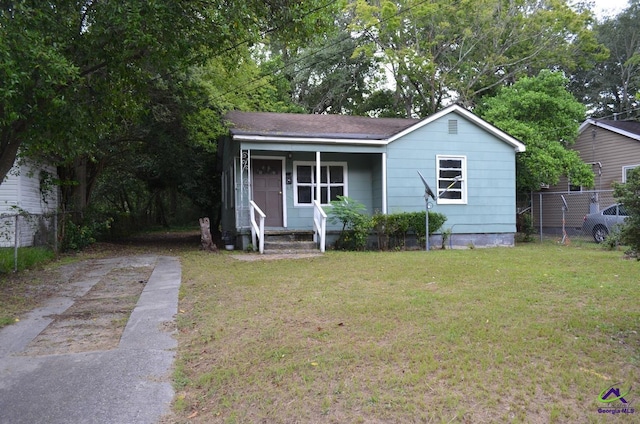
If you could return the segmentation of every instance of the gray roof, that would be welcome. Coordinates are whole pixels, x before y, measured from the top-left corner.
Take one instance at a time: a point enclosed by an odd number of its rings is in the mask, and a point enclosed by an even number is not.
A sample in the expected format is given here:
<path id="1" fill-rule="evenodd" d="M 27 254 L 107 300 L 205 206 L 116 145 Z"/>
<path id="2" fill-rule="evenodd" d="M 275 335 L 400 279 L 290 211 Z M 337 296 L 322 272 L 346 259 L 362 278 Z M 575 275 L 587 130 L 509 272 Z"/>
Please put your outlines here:
<path id="1" fill-rule="evenodd" d="M 248 112 L 232 111 L 227 113 L 225 118 L 229 124 L 232 137 L 239 140 L 324 143 L 385 145 L 449 114 L 453 113 L 466 119 L 514 148 L 518 152 L 523 152 L 527 149 L 523 143 L 485 121 L 458 105 L 453 104 L 424 119 L 376 118 L 340 115 L 317 115 L 259 112 Z"/>
<path id="2" fill-rule="evenodd" d="M 640 122 L 635 121 L 617 120 L 595 120 L 599 123 L 607 125 L 611 127 L 619 129 L 623 131 L 640 135 Z"/>
<path id="3" fill-rule="evenodd" d="M 230 111 L 226 114 L 225 118 L 231 125 L 231 135 L 244 135 L 294 137 L 376 140 L 384 140 L 420 122 L 416 119 L 384 118 L 374 118 L 358 116 L 305 114 Z"/>
<path id="4" fill-rule="evenodd" d="M 588 119 L 580 126 L 580 132 L 584 131 L 589 124 L 594 125 L 637 140 L 640 140 L 640 122 L 627 120 L 617 120 L 595 119 Z"/>

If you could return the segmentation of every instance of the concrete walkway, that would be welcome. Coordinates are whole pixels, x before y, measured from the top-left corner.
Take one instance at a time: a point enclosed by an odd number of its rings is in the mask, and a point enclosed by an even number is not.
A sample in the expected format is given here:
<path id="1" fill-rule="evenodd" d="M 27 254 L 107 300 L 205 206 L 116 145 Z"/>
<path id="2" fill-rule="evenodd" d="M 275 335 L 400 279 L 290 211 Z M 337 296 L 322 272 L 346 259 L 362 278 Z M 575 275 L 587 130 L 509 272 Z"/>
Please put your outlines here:
<path id="1" fill-rule="evenodd" d="M 112 350 L 48 356 L 26 356 L 20 354 L 26 347 L 52 320 L 47 316 L 63 313 L 74 302 L 71 297 L 55 298 L 19 322 L 0 330 L 0 424 L 71 423 L 157 423 L 163 414 L 169 413 L 169 406 L 174 394 L 170 381 L 170 374 L 177 344 L 174 337 L 181 269 L 177 258 L 151 255 L 98 260 L 99 265 L 91 274 L 82 276 L 82 281 L 73 282 L 75 295 L 82 295 L 114 267 L 125 266 L 137 261 L 138 266 L 154 265 L 154 269 L 125 328 L 118 347 Z"/>

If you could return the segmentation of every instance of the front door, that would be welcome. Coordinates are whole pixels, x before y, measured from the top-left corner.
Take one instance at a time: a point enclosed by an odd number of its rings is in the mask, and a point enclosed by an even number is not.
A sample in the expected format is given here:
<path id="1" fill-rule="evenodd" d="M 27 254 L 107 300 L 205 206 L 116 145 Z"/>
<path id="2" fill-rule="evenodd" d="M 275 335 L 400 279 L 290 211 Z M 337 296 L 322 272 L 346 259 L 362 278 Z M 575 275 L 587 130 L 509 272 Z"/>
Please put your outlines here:
<path id="1" fill-rule="evenodd" d="M 272 227 L 283 227 L 283 221 L 282 165 L 282 161 L 278 160 L 260 159 L 255 159 L 252 163 L 253 193 L 253 200 L 266 215 L 265 226 Z"/>

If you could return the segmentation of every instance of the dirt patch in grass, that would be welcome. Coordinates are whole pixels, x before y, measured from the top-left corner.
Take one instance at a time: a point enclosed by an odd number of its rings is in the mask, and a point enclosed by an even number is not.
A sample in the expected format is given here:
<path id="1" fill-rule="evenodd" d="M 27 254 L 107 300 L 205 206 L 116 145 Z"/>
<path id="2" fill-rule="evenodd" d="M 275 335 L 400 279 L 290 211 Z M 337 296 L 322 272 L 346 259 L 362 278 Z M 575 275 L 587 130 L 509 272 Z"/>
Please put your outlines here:
<path id="1" fill-rule="evenodd" d="M 42 304 L 62 290 L 67 280 L 59 273 L 55 270 L 48 267 L 44 269 L 29 270 L 16 273 L 0 274 L 0 317 L 3 319 L 0 322 L 0 330 L 4 325 L 9 325 L 23 318 L 26 313 Z"/>
<path id="2" fill-rule="evenodd" d="M 153 269 L 153 267 L 130 267 L 113 269 L 103 277 L 83 296 L 75 300 L 73 305 L 61 314 L 45 317 L 53 320 L 27 347 L 23 354 L 34 355 L 65 354 L 101 350 L 109 350 L 117 347 L 129 317 Z M 84 272 L 88 271 L 85 267 Z"/>

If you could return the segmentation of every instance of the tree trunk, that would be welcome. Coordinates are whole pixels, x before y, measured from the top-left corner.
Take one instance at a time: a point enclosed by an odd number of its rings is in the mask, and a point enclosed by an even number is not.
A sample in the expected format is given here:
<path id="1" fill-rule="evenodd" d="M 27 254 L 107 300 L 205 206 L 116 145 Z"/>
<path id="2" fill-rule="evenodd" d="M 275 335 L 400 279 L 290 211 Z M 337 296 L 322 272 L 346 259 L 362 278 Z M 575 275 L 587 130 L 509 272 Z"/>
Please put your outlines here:
<path id="1" fill-rule="evenodd" d="M 16 131 L 19 131 L 22 124 L 17 124 L 7 128 L 3 128 L 0 133 L 0 186 L 13 166 L 15 162 L 19 149 L 21 143 L 16 139 L 15 135 Z"/>

